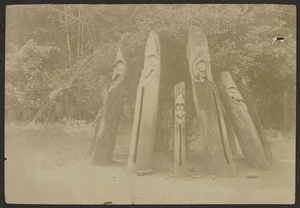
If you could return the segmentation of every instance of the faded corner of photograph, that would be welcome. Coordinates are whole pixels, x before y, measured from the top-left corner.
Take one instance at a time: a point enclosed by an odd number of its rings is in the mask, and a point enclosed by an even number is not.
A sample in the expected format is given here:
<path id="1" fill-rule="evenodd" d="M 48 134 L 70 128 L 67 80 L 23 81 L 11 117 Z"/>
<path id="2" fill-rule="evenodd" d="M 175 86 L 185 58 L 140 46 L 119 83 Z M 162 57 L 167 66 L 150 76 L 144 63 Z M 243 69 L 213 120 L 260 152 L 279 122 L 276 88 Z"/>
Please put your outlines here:
<path id="1" fill-rule="evenodd" d="M 22 204 L 227 204 L 295 204 L 296 106 L 296 9 L 295 5 L 259 4 L 99 4 L 28 4 L 24 5 L 11 5 L 6 7 L 5 52 L 5 158 L 5 199 L 7 203 Z"/>

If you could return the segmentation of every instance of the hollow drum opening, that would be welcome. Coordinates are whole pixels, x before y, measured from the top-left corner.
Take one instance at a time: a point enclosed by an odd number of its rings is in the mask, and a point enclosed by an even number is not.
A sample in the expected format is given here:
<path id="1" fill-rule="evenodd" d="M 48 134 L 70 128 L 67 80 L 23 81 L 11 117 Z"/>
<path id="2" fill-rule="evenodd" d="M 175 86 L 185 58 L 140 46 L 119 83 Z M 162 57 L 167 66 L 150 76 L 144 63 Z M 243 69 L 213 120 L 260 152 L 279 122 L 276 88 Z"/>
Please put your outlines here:
<path id="1" fill-rule="evenodd" d="M 133 163 L 136 163 L 137 157 L 137 153 L 139 140 L 140 130 L 141 121 L 143 106 L 144 89 L 144 88 L 145 87 L 142 87 L 141 92 L 140 106 L 139 113 L 138 123 L 137 132 L 135 144 L 135 150 L 134 154 Z"/>

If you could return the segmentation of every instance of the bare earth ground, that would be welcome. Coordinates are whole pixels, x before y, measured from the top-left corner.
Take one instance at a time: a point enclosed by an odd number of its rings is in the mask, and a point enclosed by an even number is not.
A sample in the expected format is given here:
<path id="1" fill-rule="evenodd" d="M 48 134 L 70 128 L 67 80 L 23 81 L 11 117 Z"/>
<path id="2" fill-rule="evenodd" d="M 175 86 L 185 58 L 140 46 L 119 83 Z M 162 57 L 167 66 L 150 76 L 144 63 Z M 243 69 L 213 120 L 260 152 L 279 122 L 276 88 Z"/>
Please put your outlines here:
<path id="1" fill-rule="evenodd" d="M 5 131 L 5 155 L 7 159 L 5 163 L 5 195 L 7 203 L 23 203 L 80 204 L 101 204 L 110 201 L 114 204 L 141 204 L 145 203 L 186 204 L 209 204 L 230 203 L 247 204 L 252 203 L 256 204 L 273 203 L 294 203 L 295 191 L 295 131 L 284 137 L 281 133 L 271 130 L 267 132 L 268 138 L 272 142 L 272 148 L 276 158 L 276 162 L 272 163 L 270 171 L 258 171 L 247 166 L 241 154 L 235 156 L 239 176 L 231 178 L 211 177 L 208 172 L 201 152 L 194 151 L 189 154 L 189 166 L 196 167 L 192 175 L 202 175 L 201 179 L 188 177 L 180 178 L 172 178 L 172 152 L 155 154 L 154 163 L 154 175 L 140 176 L 131 175 L 126 172 L 126 162 L 130 140 L 130 128 L 120 128 L 114 156 L 115 163 L 108 167 L 99 167 L 90 165 L 87 153 L 89 146 L 92 127 L 80 123 L 71 125 L 35 125 L 27 127 L 15 124 L 6 124 Z M 260 174 L 257 178 L 250 179 L 246 177 L 248 173 Z"/>

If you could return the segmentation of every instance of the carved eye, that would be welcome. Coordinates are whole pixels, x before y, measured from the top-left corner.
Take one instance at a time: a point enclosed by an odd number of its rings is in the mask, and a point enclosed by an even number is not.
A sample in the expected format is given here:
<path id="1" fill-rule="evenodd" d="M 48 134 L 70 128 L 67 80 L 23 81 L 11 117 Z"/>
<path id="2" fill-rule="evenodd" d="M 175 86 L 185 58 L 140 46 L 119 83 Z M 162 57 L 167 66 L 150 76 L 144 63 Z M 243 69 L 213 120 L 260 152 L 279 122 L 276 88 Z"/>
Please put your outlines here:
<path id="1" fill-rule="evenodd" d="M 206 70 L 206 66 L 205 62 L 202 61 L 198 63 L 197 64 L 196 66 L 198 71 L 203 72 Z"/>
<path id="2" fill-rule="evenodd" d="M 148 62 L 150 66 L 156 67 L 158 62 L 157 58 L 153 55 L 152 55 L 148 57 Z"/>
<path id="3" fill-rule="evenodd" d="M 234 94 L 238 93 L 237 92 L 237 89 L 235 87 L 232 87 L 228 88 L 228 91 Z"/>
<path id="4" fill-rule="evenodd" d="M 176 111 L 182 110 L 183 112 L 185 109 L 185 108 L 184 104 L 176 104 L 176 108 L 175 106 Z"/>
<path id="5" fill-rule="evenodd" d="M 181 110 L 184 111 L 185 111 L 185 107 L 183 103 L 181 106 Z"/>
<path id="6" fill-rule="evenodd" d="M 124 69 L 124 63 L 122 61 L 118 61 L 116 64 L 116 70 L 119 71 L 123 71 Z"/>

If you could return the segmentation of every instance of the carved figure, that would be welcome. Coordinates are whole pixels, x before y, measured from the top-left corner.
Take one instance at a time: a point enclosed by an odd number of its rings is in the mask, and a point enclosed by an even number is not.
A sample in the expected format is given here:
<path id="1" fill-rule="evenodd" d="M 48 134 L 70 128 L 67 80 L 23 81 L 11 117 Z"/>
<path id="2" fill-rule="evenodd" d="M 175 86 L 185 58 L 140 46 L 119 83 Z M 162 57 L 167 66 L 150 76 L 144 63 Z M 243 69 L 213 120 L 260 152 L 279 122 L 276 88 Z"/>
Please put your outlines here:
<path id="1" fill-rule="evenodd" d="M 259 169 L 265 170 L 269 169 L 269 165 L 264 153 L 260 139 L 258 133 L 252 120 L 250 115 L 249 115 L 247 106 L 244 101 L 243 98 L 238 90 L 236 85 L 233 80 L 231 74 L 228 72 L 221 72 L 220 79 L 217 83 L 219 90 L 225 109 L 233 127 L 245 158 L 249 166 Z"/>
<path id="2" fill-rule="evenodd" d="M 175 112 L 174 133 L 174 175 L 175 177 L 184 176 L 187 174 L 186 167 L 186 140 L 185 123 L 186 119 L 185 102 L 185 86 L 184 82 L 181 82 L 176 85 L 174 90 L 175 108 Z"/>

